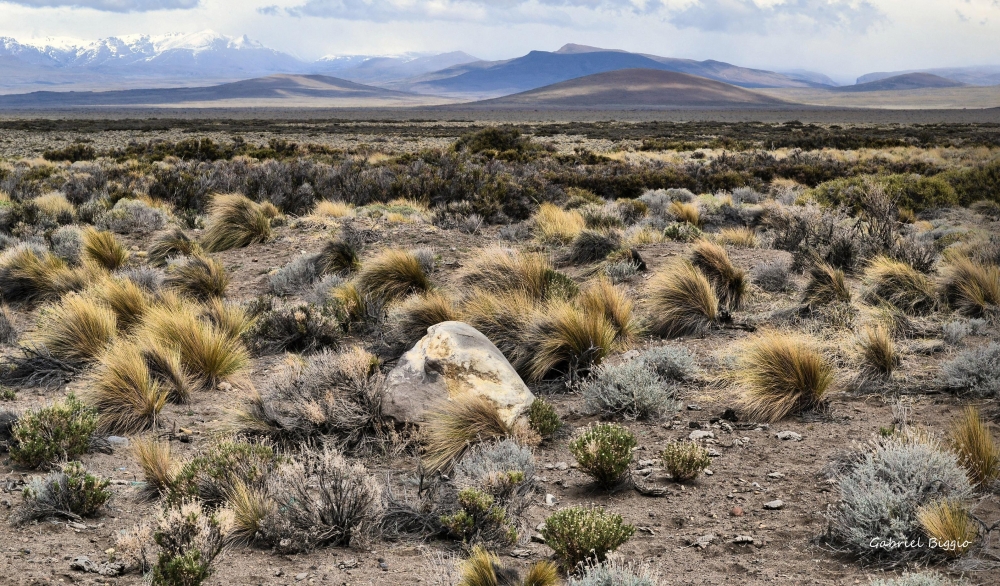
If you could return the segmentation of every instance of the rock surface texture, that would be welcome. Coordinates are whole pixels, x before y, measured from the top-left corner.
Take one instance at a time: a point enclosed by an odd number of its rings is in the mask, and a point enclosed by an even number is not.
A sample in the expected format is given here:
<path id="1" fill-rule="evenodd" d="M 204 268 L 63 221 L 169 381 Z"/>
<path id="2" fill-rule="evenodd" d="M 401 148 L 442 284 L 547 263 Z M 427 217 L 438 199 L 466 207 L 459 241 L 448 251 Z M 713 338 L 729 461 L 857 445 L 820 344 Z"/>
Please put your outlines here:
<path id="1" fill-rule="evenodd" d="M 448 321 L 430 327 L 427 334 L 414 347 L 401 357 L 399 363 L 387 376 L 387 388 L 382 408 L 383 414 L 403 423 L 423 423 L 428 412 L 456 397 L 466 394 L 480 395 L 493 401 L 506 421 L 511 424 L 534 401 L 534 396 L 507 360 L 488 338 L 474 328 L 462 322 Z"/>

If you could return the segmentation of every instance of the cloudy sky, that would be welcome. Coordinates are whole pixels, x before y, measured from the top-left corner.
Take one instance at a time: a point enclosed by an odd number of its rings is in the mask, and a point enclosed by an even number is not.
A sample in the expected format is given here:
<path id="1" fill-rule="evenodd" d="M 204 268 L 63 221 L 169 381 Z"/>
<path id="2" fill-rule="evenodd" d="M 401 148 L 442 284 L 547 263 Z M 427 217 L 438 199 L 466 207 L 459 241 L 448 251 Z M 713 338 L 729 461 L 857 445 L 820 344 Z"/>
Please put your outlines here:
<path id="1" fill-rule="evenodd" d="M 784 70 L 800 68 L 822 71 L 843 82 L 870 71 L 949 66 L 1000 64 L 1000 0 L 0 0 L 0 35 L 24 40 L 58 36 L 85 39 L 140 33 L 192 32 L 208 29 L 234 36 L 245 34 L 270 47 L 310 60 L 329 54 L 382 54 L 462 50 L 486 59 L 510 58 L 534 49 L 553 50 L 568 42 L 696 59 L 716 59 L 747 66 Z"/>

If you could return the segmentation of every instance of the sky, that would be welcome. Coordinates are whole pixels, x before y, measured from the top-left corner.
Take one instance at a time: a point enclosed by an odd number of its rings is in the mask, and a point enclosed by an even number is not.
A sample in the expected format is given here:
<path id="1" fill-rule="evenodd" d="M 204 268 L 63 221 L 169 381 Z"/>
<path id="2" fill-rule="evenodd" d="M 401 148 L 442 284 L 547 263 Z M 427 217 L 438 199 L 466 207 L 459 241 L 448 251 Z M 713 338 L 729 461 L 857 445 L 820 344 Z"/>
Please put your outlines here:
<path id="1" fill-rule="evenodd" d="M 1000 0 L 0 0 L 0 35 L 23 40 L 60 36 L 86 40 L 130 34 L 186 33 L 209 29 L 232 36 L 246 35 L 268 46 L 310 61 L 325 55 L 431 53 L 461 50 L 484 59 L 512 58 L 533 50 L 555 50 L 568 42 L 675 57 L 719 60 L 745 66 L 776 70 L 807 69 L 824 73 L 843 83 L 867 72 L 920 68 L 1000 64 Z"/>

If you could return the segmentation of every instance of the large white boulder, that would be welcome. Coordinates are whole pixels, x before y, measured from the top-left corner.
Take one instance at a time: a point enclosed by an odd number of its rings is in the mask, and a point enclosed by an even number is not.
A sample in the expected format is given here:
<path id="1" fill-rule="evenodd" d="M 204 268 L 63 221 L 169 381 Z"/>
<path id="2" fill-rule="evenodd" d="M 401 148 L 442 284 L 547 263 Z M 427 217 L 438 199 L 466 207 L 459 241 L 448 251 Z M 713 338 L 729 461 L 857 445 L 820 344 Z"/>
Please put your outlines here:
<path id="1" fill-rule="evenodd" d="M 508 361 L 489 339 L 470 325 L 455 321 L 446 321 L 430 327 L 427 334 L 414 347 L 401 357 L 399 363 L 387 376 L 387 389 L 382 408 L 384 414 L 400 422 L 424 423 L 427 412 L 441 406 L 444 402 L 465 394 L 481 395 L 492 400 L 507 423 L 513 423 L 534 400 L 534 396 Z"/>

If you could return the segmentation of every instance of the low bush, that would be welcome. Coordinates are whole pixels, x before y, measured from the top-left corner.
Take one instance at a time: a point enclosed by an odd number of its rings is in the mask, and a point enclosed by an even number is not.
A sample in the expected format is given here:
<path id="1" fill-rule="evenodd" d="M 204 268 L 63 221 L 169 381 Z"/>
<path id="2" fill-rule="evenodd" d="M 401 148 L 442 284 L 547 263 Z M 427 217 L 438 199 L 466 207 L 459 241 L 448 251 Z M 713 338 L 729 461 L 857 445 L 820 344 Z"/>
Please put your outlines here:
<path id="1" fill-rule="evenodd" d="M 737 368 L 732 374 L 734 380 L 744 388 L 742 403 L 748 417 L 752 420 L 771 422 L 777 421 L 793 413 L 818 406 L 824 399 L 825 394 L 834 380 L 833 367 L 809 339 L 773 331 L 769 331 L 757 335 L 746 342 L 737 354 Z"/>
<path id="2" fill-rule="evenodd" d="M 504 508 L 498 505 L 494 497 L 476 488 L 460 489 L 457 496 L 458 510 L 453 513 L 440 516 L 440 521 L 449 535 L 466 543 L 494 543 L 500 545 L 515 545 L 519 536 L 517 530 Z"/>
<path id="3" fill-rule="evenodd" d="M 966 582 L 955 582 L 936 572 L 928 572 L 914 573 L 904 572 L 900 577 L 891 579 L 876 579 L 871 581 L 869 586 L 962 586 Z"/>
<path id="4" fill-rule="evenodd" d="M 616 424 L 596 424 L 589 427 L 569 444 L 570 451 L 577 461 L 581 470 L 593 478 L 598 485 L 604 488 L 613 488 L 627 481 L 632 459 L 632 449 L 638 445 L 635 436 L 624 427 Z"/>
<path id="5" fill-rule="evenodd" d="M 988 490 L 1000 477 L 1000 447 L 994 442 L 987 423 L 981 418 L 978 410 L 974 407 L 967 407 L 960 418 L 952 425 L 950 433 L 951 447 L 958 457 L 959 464 L 967 471 L 970 482 L 979 490 Z"/>
<path id="6" fill-rule="evenodd" d="M 286 351 L 301 352 L 311 352 L 326 348 L 336 348 L 339 344 L 342 334 L 341 323 L 325 309 L 307 303 L 294 306 L 277 308 L 266 311 L 256 319 L 247 337 L 251 340 L 250 345 L 257 353 L 273 353 Z"/>
<path id="7" fill-rule="evenodd" d="M 749 285 L 745 272 L 732 264 L 725 249 L 705 239 L 695 245 L 692 254 L 692 264 L 701 271 L 713 286 L 721 307 L 728 311 L 734 311 L 741 308 Z"/>
<path id="8" fill-rule="evenodd" d="M 852 296 L 843 271 L 823 262 L 815 264 L 810 270 L 808 282 L 803 292 L 803 302 L 813 308 L 837 302 L 850 303 Z"/>
<path id="9" fill-rule="evenodd" d="M 147 251 L 147 257 L 150 264 L 155 267 L 163 267 L 167 265 L 170 258 L 201 253 L 201 246 L 196 242 L 188 237 L 182 229 L 175 228 L 171 230 L 161 233 L 154 237 Z"/>
<path id="10" fill-rule="evenodd" d="M 54 517 L 72 520 L 95 516 L 112 495 L 107 488 L 111 482 L 106 479 L 101 479 L 89 474 L 80 462 L 69 462 L 59 471 L 52 472 L 46 478 L 33 480 L 23 491 L 24 503 L 12 516 L 12 521 L 17 524 L 39 519 Z"/>
<path id="11" fill-rule="evenodd" d="M 755 266 L 752 272 L 753 282 L 764 290 L 773 293 L 783 292 L 789 289 L 790 283 L 791 263 L 780 260 L 764 262 Z"/>
<path id="12" fill-rule="evenodd" d="M 173 262 L 168 268 L 165 284 L 182 294 L 201 300 L 224 296 L 230 281 L 230 278 L 221 262 L 211 257 L 199 254 L 194 254 L 184 259 Z"/>
<path id="13" fill-rule="evenodd" d="M 70 460 L 87 452 L 97 427 L 97 416 L 93 409 L 87 406 L 71 394 L 62 402 L 28 412 L 20 416 L 11 431 L 10 456 L 13 461 L 28 468 L 37 468 L 61 460 Z"/>
<path id="14" fill-rule="evenodd" d="M 569 578 L 568 586 L 658 586 L 657 579 L 644 568 L 622 563 L 606 562 L 601 564 L 586 565 L 579 574 Z"/>
<path id="15" fill-rule="evenodd" d="M 604 273 L 612 283 L 616 284 L 628 281 L 634 277 L 640 272 L 638 263 L 631 260 L 617 260 L 604 266 Z"/>
<path id="16" fill-rule="evenodd" d="M 609 513 L 602 509 L 578 507 L 570 507 L 558 511 L 546 519 L 542 534 L 547 545 L 553 549 L 556 557 L 568 571 L 573 571 L 579 563 L 589 560 L 595 563 L 605 561 L 608 555 L 630 539 L 636 528 L 624 522 L 620 515 Z"/>
<path id="17" fill-rule="evenodd" d="M 866 289 L 863 299 L 868 304 L 887 303 L 909 314 L 922 314 L 934 309 L 937 296 L 934 285 L 928 278 L 908 264 L 882 256 L 870 260 L 865 270 L 863 279 Z"/>
<path id="18" fill-rule="evenodd" d="M 942 499 L 966 499 L 972 495 L 972 487 L 954 455 L 943 451 L 927 439 L 908 436 L 894 436 L 882 439 L 867 449 L 852 456 L 837 477 L 841 503 L 832 515 L 828 538 L 834 545 L 863 559 L 880 563 L 904 560 L 931 553 L 918 517 L 918 510 L 923 506 Z M 925 547 L 891 547 L 890 542 L 919 542 Z M 873 547 L 872 543 L 885 544 Z"/>
<path id="19" fill-rule="evenodd" d="M 660 346 L 647 349 L 640 353 L 636 360 L 644 363 L 666 381 L 686 381 L 693 380 L 701 376 L 702 372 L 698 366 L 695 357 L 685 348 L 681 346 Z"/>
<path id="20" fill-rule="evenodd" d="M 648 308 L 650 315 L 650 330 L 660 336 L 670 338 L 702 334 L 716 321 L 719 301 L 712 286 L 706 277 L 688 261 L 681 261 L 662 269 L 653 275 L 647 288 Z"/>
<path id="21" fill-rule="evenodd" d="M 51 237 L 52 249 L 53 254 L 63 260 L 72 265 L 78 265 L 81 260 L 83 248 L 83 232 L 76 226 L 70 225 L 61 227 L 52 233 Z"/>
<path id="22" fill-rule="evenodd" d="M 44 310 L 39 319 L 38 329 L 35 339 L 37 344 L 43 346 L 56 357 L 72 364 L 85 364 L 95 359 L 111 342 L 116 336 L 117 324 L 115 313 L 109 308 L 81 295 L 71 294 L 58 304 Z"/>
<path id="23" fill-rule="evenodd" d="M 240 194 L 216 194 L 208 208 L 207 226 L 200 243 L 208 253 L 244 247 L 254 243 L 261 243 L 270 240 L 272 236 L 271 221 L 272 214 L 260 205 Z"/>
<path id="24" fill-rule="evenodd" d="M 126 248 L 111 232 L 97 230 L 93 228 L 88 228 L 82 232 L 82 244 L 81 257 L 86 261 L 92 262 L 98 266 L 110 271 L 116 270 L 122 267 L 129 258 L 129 254 Z"/>
<path id="25" fill-rule="evenodd" d="M 168 507 L 159 514 L 152 536 L 158 548 L 157 558 L 152 567 L 150 578 L 152 586 L 199 586 L 213 574 L 212 564 L 224 547 L 228 536 L 230 521 L 223 513 L 212 514 L 205 512 L 196 500 Z"/>
<path id="26" fill-rule="evenodd" d="M 676 410 L 678 404 L 675 398 L 675 390 L 664 381 L 645 361 L 633 360 L 624 363 L 611 365 L 602 365 L 596 368 L 589 378 L 584 381 L 581 388 L 586 407 L 592 413 L 597 413 L 605 417 L 622 417 L 628 420 L 646 419 L 658 419 Z"/>
<path id="27" fill-rule="evenodd" d="M 579 212 L 572 210 L 564 210 L 550 203 L 543 203 L 533 217 L 533 221 L 536 235 L 542 242 L 557 244 L 568 244 L 582 232 L 586 225 L 584 218 Z"/>
<path id="28" fill-rule="evenodd" d="M 958 345 L 967 337 L 971 335 L 979 335 L 985 328 L 988 322 L 980 318 L 974 318 L 972 319 L 954 320 L 947 322 L 942 325 L 942 337 L 949 345 Z"/>
<path id="29" fill-rule="evenodd" d="M 206 449 L 202 449 L 196 457 L 184 463 L 176 473 L 167 493 L 167 502 L 176 505 L 197 497 L 205 506 L 214 508 L 222 506 L 237 485 L 242 484 L 255 489 L 265 489 L 283 460 L 269 444 L 234 440 L 224 440 L 212 444 Z"/>
<path id="30" fill-rule="evenodd" d="M 671 222 L 664 227 L 663 232 L 664 239 L 672 241 L 685 242 L 692 242 L 700 239 L 704 237 L 704 233 L 696 225 L 685 222 Z"/>
<path id="31" fill-rule="evenodd" d="M 100 215 L 97 219 L 96 225 L 101 229 L 121 234 L 148 234 L 163 228 L 169 219 L 169 215 L 164 209 L 152 206 L 144 200 L 124 198 L 117 201 L 112 209 Z"/>
<path id="32" fill-rule="evenodd" d="M 988 398 L 1000 396 L 1000 344 L 991 341 L 989 344 L 963 351 L 953 358 L 944 362 L 941 366 L 938 382 L 945 389 L 953 392 Z"/>
<path id="33" fill-rule="evenodd" d="M 670 442 L 660 455 L 664 467 L 670 474 L 673 480 L 680 482 L 686 482 L 694 479 L 711 464 L 708 451 L 694 442 Z"/>
<path id="34" fill-rule="evenodd" d="M 989 318 L 996 315 L 1000 309 L 1000 267 L 980 264 L 962 255 L 950 257 L 942 270 L 942 292 L 951 307 L 965 316 Z"/>
<path id="35" fill-rule="evenodd" d="M 287 264 L 279 269 L 268 277 L 268 288 L 271 293 L 280 297 L 295 294 L 302 291 L 320 276 L 317 268 L 316 255 L 306 254 L 297 257 Z"/>
<path id="36" fill-rule="evenodd" d="M 400 300 L 411 294 L 429 291 L 432 286 L 419 260 L 413 253 L 401 250 L 388 250 L 363 265 L 358 275 L 357 286 L 362 293 L 389 302 Z"/>
<path id="37" fill-rule="evenodd" d="M 562 422 L 554 407 L 542 397 L 537 397 L 528 408 L 527 415 L 529 426 L 533 430 L 542 438 L 546 438 L 550 437 L 562 427 Z"/>

